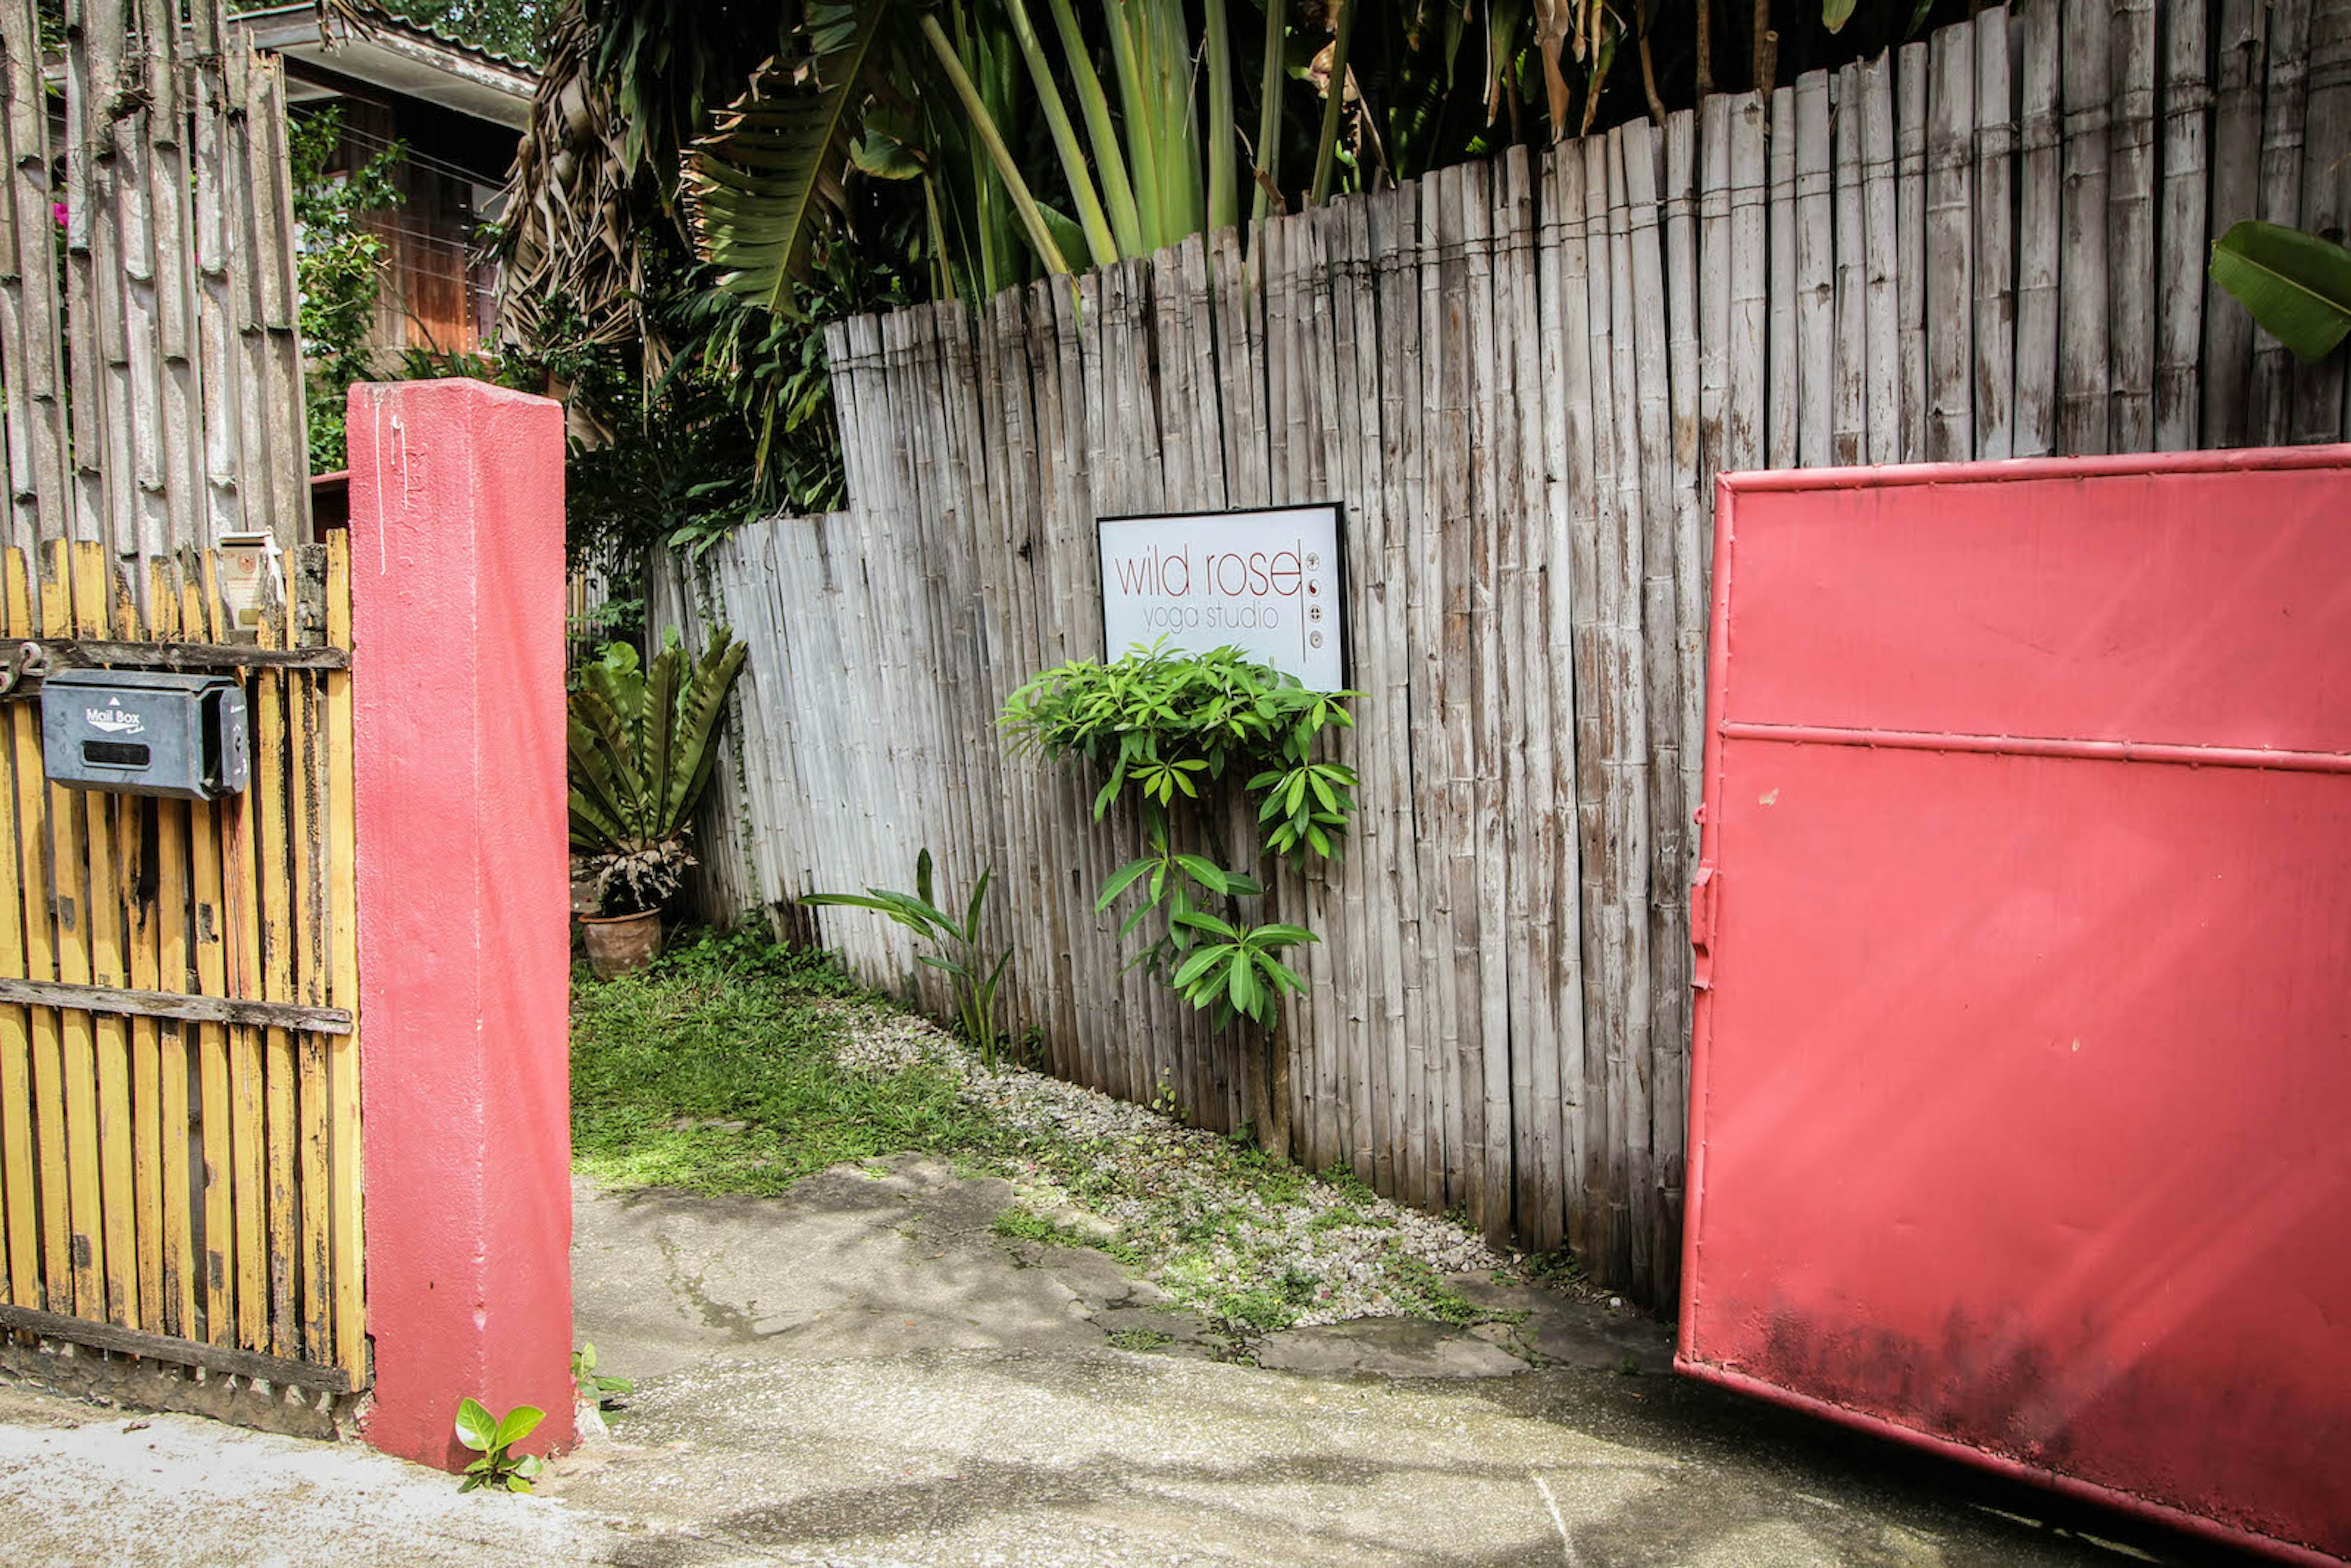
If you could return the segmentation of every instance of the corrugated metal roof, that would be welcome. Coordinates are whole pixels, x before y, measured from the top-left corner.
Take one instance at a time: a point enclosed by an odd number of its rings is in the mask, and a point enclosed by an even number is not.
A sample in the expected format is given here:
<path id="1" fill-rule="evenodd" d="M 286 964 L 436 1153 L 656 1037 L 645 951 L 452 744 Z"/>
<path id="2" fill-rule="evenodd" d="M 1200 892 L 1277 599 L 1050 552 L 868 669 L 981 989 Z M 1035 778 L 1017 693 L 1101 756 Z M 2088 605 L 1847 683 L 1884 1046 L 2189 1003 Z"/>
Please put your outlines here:
<path id="1" fill-rule="evenodd" d="M 340 14 L 324 19 L 309 0 L 237 13 L 235 19 L 249 30 L 256 47 L 404 95 L 435 103 L 518 131 L 525 124 L 538 78 L 533 67 L 408 19 L 392 16 L 372 5 L 360 5 L 366 19 L 358 27 Z"/>

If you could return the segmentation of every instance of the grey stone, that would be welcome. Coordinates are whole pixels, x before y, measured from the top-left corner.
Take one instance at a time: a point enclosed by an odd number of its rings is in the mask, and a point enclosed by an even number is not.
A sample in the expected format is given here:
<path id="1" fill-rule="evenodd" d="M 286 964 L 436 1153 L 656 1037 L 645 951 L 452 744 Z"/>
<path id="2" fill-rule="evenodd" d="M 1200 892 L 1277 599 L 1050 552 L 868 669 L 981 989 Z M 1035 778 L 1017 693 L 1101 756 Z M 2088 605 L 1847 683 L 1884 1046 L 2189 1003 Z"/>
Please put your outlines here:
<path id="1" fill-rule="evenodd" d="M 1258 1365 L 1270 1369 L 1320 1375 L 1365 1374 L 1405 1378 L 1486 1378 L 1515 1375 L 1529 1369 L 1527 1361 L 1467 1330 L 1410 1319 L 1383 1318 L 1285 1331 L 1269 1335 L 1254 1347 Z"/>
<path id="2" fill-rule="evenodd" d="M 1512 1318 L 1509 1343 L 1539 1364 L 1620 1372 L 1667 1374 L 1672 1372 L 1673 1343 L 1671 1328 L 1652 1316 L 1624 1306 L 1610 1307 L 1603 1298 L 1527 1284 L 1498 1284 L 1489 1271 L 1448 1275 L 1447 1283 L 1473 1303 Z"/>
<path id="3" fill-rule="evenodd" d="M 1196 1314 L 1161 1310 L 1151 1306 L 1112 1307 L 1098 1314 L 1093 1322 L 1107 1336 L 1131 1332 L 1164 1338 L 1167 1343 L 1151 1347 L 1154 1353 L 1216 1357 L 1226 1352 L 1226 1342 Z"/>

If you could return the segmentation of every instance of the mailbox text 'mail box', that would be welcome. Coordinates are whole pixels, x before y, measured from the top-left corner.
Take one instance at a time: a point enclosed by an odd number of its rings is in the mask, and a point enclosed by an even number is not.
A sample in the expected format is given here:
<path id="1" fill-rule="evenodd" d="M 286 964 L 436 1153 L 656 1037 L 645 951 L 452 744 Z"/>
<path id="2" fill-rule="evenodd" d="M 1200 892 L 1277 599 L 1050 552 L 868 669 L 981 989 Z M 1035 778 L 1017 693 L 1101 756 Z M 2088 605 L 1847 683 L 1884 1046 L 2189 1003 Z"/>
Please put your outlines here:
<path id="1" fill-rule="evenodd" d="M 249 768 L 244 693 L 235 680 L 225 676 L 120 670 L 77 670 L 50 674 L 42 686 L 44 768 L 50 781 L 76 788 L 195 800 L 211 800 L 246 789 Z"/>

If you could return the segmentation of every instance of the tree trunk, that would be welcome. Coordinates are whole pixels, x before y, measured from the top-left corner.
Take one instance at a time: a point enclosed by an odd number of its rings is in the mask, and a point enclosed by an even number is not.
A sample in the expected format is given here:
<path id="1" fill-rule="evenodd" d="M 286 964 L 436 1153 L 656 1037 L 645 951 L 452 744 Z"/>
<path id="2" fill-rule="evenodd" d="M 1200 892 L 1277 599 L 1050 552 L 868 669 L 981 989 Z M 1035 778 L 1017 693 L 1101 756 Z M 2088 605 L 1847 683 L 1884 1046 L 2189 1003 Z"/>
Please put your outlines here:
<path id="1" fill-rule="evenodd" d="M 1262 1121 L 1259 1130 L 1259 1143 L 1277 1163 L 1289 1163 L 1291 1158 L 1290 1092 L 1291 1076 L 1289 1040 L 1277 1014 L 1276 1027 L 1268 1033 L 1260 1077 Z"/>

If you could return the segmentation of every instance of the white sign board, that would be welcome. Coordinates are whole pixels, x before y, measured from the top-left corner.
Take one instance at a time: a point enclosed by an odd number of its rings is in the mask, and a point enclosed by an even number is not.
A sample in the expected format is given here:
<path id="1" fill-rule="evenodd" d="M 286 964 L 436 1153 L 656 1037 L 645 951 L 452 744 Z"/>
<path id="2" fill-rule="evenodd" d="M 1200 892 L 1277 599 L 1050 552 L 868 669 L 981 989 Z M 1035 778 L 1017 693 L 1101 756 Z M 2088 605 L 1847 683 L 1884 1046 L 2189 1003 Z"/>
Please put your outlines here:
<path id="1" fill-rule="evenodd" d="M 1240 511 L 1106 518 L 1098 523 L 1105 651 L 1113 658 L 1163 639 L 1171 649 L 1197 653 L 1229 645 L 1295 676 L 1311 691 L 1343 690 L 1345 675 L 1340 508 L 1334 504 Z"/>

